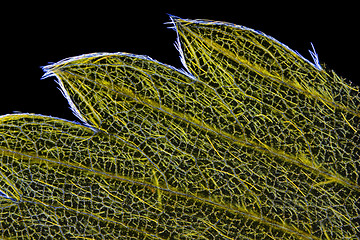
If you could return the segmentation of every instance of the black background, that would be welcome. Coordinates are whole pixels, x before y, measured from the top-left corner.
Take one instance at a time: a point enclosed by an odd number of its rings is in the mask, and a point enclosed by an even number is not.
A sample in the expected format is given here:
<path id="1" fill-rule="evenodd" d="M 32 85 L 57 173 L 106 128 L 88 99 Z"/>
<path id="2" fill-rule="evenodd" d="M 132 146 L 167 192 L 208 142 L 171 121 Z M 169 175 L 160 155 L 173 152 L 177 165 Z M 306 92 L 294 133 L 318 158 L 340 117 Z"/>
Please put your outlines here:
<path id="1" fill-rule="evenodd" d="M 164 23 L 169 21 L 168 14 L 191 19 L 207 19 L 231 22 L 262 31 L 301 53 L 306 58 L 311 59 L 308 50 L 313 42 L 321 63 L 326 63 L 328 68 L 335 70 L 340 75 L 359 85 L 360 75 L 358 71 L 360 50 L 358 37 L 359 19 L 356 11 L 358 5 L 346 5 L 331 1 L 330 5 L 311 5 L 316 2 L 299 1 L 301 5 L 288 0 L 286 4 L 256 1 L 249 2 L 235 1 L 209 1 L 205 2 L 163 1 L 161 5 L 153 2 L 95 1 L 80 2 L 52 1 L 40 1 L 45 4 L 23 3 L 8 3 L 2 7 L 1 21 L 2 59 L 0 82 L 0 115 L 16 112 L 35 113 L 76 120 L 59 90 L 53 78 L 41 80 L 43 73 L 40 67 L 65 58 L 91 52 L 126 52 L 147 55 L 157 60 L 180 68 L 181 64 L 176 50 L 173 45 L 177 34 Z"/>

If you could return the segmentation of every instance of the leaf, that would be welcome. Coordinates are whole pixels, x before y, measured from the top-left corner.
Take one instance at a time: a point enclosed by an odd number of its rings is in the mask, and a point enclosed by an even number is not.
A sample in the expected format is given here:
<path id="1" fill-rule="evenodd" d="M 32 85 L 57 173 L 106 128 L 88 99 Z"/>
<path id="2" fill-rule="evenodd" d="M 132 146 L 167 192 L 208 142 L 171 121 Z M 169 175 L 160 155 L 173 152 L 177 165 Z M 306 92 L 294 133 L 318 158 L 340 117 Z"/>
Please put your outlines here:
<path id="1" fill-rule="evenodd" d="M 314 51 L 314 65 L 282 44 L 260 32 L 229 23 L 200 20 L 189 20 L 171 17 L 178 36 L 177 46 L 186 70 L 179 70 L 147 57 L 123 53 L 96 53 L 70 58 L 45 67 L 46 77 L 55 76 L 73 111 L 83 123 L 75 123 L 60 119 L 32 114 L 7 115 L 0 117 L 0 210 L 1 238 L 108 239 L 180 239 L 356 239 L 360 229 L 359 209 L 360 189 L 359 171 L 360 163 L 359 131 L 360 127 L 360 89 L 320 66 Z"/>

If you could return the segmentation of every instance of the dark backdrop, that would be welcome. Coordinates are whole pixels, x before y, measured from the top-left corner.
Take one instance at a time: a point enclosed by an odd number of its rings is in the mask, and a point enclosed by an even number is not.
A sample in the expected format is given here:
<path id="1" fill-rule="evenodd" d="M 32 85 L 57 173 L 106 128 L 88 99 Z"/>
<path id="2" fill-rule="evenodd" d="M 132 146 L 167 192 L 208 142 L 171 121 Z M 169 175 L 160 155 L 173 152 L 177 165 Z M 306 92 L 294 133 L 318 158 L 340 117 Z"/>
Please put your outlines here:
<path id="1" fill-rule="evenodd" d="M 207 1 L 207 6 L 195 1 L 188 2 L 180 1 L 155 4 L 149 1 L 145 4 L 139 1 L 91 1 L 83 2 L 50 1 L 46 4 L 21 3 L 17 1 L 14 3 L 8 3 L 3 7 L 1 16 L 2 64 L 0 80 L 0 115 L 15 112 L 39 113 L 68 119 L 76 120 L 52 78 L 40 80 L 43 73 L 40 67 L 67 57 L 94 52 L 125 52 L 148 55 L 157 60 L 180 68 L 181 64 L 176 50 L 173 45 L 177 34 L 162 23 L 169 21 L 167 13 L 186 18 L 197 18 L 226 21 L 260 30 L 301 53 L 304 57 L 311 59 L 307 49 L 311 49 L 310 41 L 314 44 L 321 63 L 326 63 L 328 67 L 336 71 L 339 75 L 359 84 L 358 60 L 360 55 L 358 35 L 359 23 L 355 6 L 330 3 L 335 5 L 311 5 L 312 2 L 301 1 L 301 5 L 292 4 L 288 5 L 258 2 L 248 3 L 237 1 Z"/>

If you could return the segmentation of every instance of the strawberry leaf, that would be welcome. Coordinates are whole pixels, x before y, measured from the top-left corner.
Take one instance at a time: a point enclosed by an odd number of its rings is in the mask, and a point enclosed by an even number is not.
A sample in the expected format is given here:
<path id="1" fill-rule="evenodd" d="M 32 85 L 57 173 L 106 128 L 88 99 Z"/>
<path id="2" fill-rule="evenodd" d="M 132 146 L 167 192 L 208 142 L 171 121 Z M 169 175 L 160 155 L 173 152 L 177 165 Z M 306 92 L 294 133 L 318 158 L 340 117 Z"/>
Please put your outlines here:
<path id="1" fill-rule="evenodd" d="M 172 16 L 171 20 L 178 35 L 177 44 L 185 70 L 180 70 L 158 62 L 148 57 L 124 53 L 96 53 L 73 57 L 45 67 L 45 77 L 55 76 L 74 113 L 81 120 L 81 124 L 46 116 L 30 114 L 7 115 L 0 117 L 0 225 L 2 238 L 45 238 L 64 239 L 77 238 L 100 239 L 180 239 L 355 239 L 360 230 L 359 209 L 360 189 L 359 182 L 360 150 L 359 141 L 360 119 L 360 89 L 321 66 L 314 50 L 312 63 L 276 40 L 258 31 L 228 23 L 203 20 L 189 20 Z"/>

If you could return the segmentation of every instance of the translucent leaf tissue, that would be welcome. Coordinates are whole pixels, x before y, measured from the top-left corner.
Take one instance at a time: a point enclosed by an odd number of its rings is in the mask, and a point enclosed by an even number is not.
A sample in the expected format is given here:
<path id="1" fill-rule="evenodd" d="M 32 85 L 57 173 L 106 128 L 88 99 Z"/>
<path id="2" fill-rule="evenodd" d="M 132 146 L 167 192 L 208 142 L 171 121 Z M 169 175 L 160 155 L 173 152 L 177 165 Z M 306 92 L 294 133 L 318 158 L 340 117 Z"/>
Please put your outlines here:
<path id="1" fill-rule="evenodd" d="M 360 88 L 320 65 L 314 49 L 311 54 L 314 62 L 309 61 L 276 40 L 258 31 L 230 23 L 202 20 L 189 20 L 171 16 L 171 21 L 178 36 L 176 43 L 185 69 L 180 70 L 144 56 L 122 53 L 95 53 L 69 58 L 45 67 L 45 77 L 55 77 L 72 110 L 79 119 L 80 123 L 34 114 L 8 114 L 0 117 L 0 238 L 5 239 L 359 239 L 360 225 L 360 144 Z"/>

